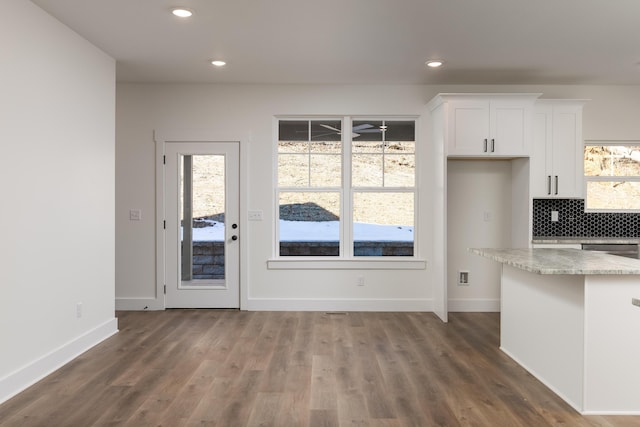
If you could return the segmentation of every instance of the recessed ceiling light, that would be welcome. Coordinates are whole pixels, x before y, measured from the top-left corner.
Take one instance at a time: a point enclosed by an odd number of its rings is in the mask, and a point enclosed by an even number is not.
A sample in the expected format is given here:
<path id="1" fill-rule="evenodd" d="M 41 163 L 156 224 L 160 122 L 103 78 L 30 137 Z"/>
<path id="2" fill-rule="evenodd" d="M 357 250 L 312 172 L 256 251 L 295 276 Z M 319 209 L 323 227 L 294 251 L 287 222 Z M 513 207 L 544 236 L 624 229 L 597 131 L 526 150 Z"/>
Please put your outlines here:
<path id="1" fill-rule="evenodd" d="M 178 17 L 183 18 L 187 18 L 192 16 L 194 12 L 190 10 L 185 8 L 175 8 L 173 9 L 172 10 L 172 14 Z"/>
<path id="2" fill-rule="evenodd" d="M 226 63 L 225 61 L 217 60 L 213 60 L 212 59 L 211 64 L 218 67 L 222 67 L 222 66 L 226 65 Z"/>
<path id="3" fill-rule="evenodd" d="M 426 62 L 426 64 L 427 66 L 433 68 L 437 68 L 443 65 L 443 61 L 439 60 L 430 60 Z"/>

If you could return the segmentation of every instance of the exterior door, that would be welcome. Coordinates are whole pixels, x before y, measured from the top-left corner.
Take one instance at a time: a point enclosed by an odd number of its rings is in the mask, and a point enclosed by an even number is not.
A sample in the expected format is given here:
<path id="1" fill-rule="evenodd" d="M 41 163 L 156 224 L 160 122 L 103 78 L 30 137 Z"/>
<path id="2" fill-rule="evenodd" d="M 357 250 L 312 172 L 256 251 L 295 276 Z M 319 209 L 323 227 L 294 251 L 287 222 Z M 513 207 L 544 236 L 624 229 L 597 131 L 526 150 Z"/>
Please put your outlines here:
<path id="1" fill-rule="evenodd" d="M 166 258 L 165 273 L 166 287 L 165 304 L 166 308 L 239 308 L 239 256 L 239 144 L 235 142 L 166 142 L 165 147 L 165 254 Z"/>

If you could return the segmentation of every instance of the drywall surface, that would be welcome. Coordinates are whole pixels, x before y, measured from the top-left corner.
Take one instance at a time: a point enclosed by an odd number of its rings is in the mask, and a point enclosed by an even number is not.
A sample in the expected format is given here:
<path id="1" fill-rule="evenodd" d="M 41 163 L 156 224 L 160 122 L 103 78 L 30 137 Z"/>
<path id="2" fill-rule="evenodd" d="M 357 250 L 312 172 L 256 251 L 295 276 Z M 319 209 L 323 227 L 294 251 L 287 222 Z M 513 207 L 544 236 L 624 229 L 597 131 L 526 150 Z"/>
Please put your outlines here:
<path id="1" fill-rule="evenodd" d="M 0 251 L 3 257 L 0 280 L 0 401 L 52 367 L 108 334 L 115 332 L 114 303 L 114 253 L 115 61 L 30 2 L 22 0 L 6 0 L 0 15 L 0 51 L 3 57 L 0 72 L 0 140 L 2 144 L 0 231 Z"/>
<path id="2" fill-rule="evenodd" d="M 431 139 L 431 118 L 425 104 L 439 92 L 478 93 L 507 92 L 542 93 L 544 98 L 568 98 L 589 99 L 584 111 L 584 138 L 589 139 L 640 139 L 640 122 L 636 119 L 640 108 L 640 86 L 442 86 L 406 85 L 402 86 L 332 85 L 307 86 L 299 85 L 236 85 L 128 84 L 117 85 L 116 178 L 116 296 L 124 308 L 143 308 L 146 301 L 161 298 L 156 294 L 155 229 L 155 178 L 154 129 L 212 130 L 249 133 L 251 137 L 246 164 L 240 167 L 247 180 L 246 210 L 263 210 L 263 221 L 248 221 L 241 243 L 249 247 L 241 263 L 241 275 L 246 284 L 244 291 L 245 308 L 273 308 L 302 309 L 311 301 L 336 301 L 336 306 L 349 307 L 348 303 L 358 301 L 351 307 L 376 309 L 379 301 L 418 301 L 421 307 L 430 307 L 434 283 L 432 278 L 434 254 L 431 232 L 439 226 L 433 223 L 437 209 L 432 202 L 432 196 L 442 179 L 433 175 L 437 169 L 430 154 L 435 152 Z M 420 215 L 416 225 L 420 256 L 427 261 L 427 270 L 269 270 L 266 263 L 274 254 L 274 142 L 275 136 L 274 117 L 278 115 L 355 116 L 415 115 L 419 117 L 419 193 Z M 480 300 L 495 298 L 496 288 L 493 284 L 480 285 L 471 297 Z M 144 220 L 132 222 L 128 219 L 129 209 L 142 209 Z M 359 276 L 364 276 L 366 285 L 362 288 L 356 285 Z"/>
<path id="3" fill-rule="evenodd" d="M 499 264 L 470 253 L 467 249 L 473 247 L 510 247 L 512 234 L 512 193 L 511 160 L 449 160 L 447 166 L 448 170 L 447 213 L 448 221 L 447 256 L 448 298 L 451 305 L 457 305 L 458 309 L 465 307 L 470 310 L 474 303 L 489 312 L 489 307 L 499 307 L 500 293 L 500 276 L 501 268 Z M 458 276 L 461 271 L 468 272 L 468 281 L 461 284 Z M 482 306 L 478 301 L 485 301 Z"/>
<path id="4" fill-rule="evenodd" d="M 274 226 L 275 208 L 273 180 L 274 172 L 274 122 L 277 115 L 307 115 L 326 116 L 355 115 L 364 116 L 397 115 L 422 117 L 426 108 L 424 96 L 413 87 L 326 86 L 194 85 L 150 85 L 118 84 L 117 98 L 116 223 L 117 231 L 116 280 L 117 298 L 144 304 L 155 295 L 155 186 L 154 130 L 204 129 L 250 135 L 250 142 L 240 149 L 246 154 L 246 164 L 241 165 L 241 173 L 247 181 L 246 209 L 263 211 L 263 221 L 248 221 L 239 243 L 248 249 L 246 258 L 241 260 L 241 275 L 247 282 L 244 308 L 305 308 L 308 303 L 325 302 L 324 307 L 353 303 L 352 307 L 380 307 L 377 302 L 419 302 L 424 309 L 428 309 L 427 270 L 333 270 L 329 269 L 305 270 L 276 270 L 268 268 L 267 262 L 274 254 Z M 424 214 L 417 219 L 418 257 L 427 258 L 428 236 L 422 226 L 428 219 L 428 193 L 421 192 L 418 199 Z M 142 209 L 143 221 L 129 221 L 128 213 L 131 208 Z M 428 120 L 420 120 L 417 132 L 421 135 L 427 132 Z M 424 163 L 427 149 L 421 146 L 418 150 L 418 161 Z M 358 276 L 364 276 L 364 286 L 358 286 Z M 420 182 L 428 178 L 422 175 Z"/>

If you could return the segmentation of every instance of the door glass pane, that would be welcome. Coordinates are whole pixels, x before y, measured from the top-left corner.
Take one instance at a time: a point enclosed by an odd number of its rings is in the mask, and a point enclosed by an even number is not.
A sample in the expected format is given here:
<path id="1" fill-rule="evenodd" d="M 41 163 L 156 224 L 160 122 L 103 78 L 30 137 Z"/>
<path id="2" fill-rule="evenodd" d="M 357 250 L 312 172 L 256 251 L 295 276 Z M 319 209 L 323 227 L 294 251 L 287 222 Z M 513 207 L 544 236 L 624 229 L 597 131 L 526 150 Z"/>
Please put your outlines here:
<path id="1" fill-rule="evenodd" d="M 353 220 L 354 256 L 413 256 L 414 252 L 414 192 L 355 192 L 353 203 Z"/>
<path id="2" fill-rule="evenodd" d="M 181 159 L 180 177 L 181 181 L 180 208 L 181 230 L 181 278 L 191 286 L 206 285 L 212 280 L 225 280 L 225 155 L 183 155 Z"/>

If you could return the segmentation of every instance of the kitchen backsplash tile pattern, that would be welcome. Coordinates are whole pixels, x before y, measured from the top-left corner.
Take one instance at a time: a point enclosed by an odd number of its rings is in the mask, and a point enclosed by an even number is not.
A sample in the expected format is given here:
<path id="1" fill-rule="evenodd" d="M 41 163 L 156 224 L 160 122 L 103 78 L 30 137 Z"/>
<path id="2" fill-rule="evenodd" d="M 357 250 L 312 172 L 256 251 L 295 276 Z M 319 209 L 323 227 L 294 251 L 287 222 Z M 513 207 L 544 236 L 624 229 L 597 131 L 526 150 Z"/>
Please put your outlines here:
<path id="1" fill-rule="evenodd" d="M 584 212 L 584 199 L 533 199 L 533 237 L 636 237 L 640 237 L 640 213 L 606 213 Z M 558 221 L 551 221 L 551 211 L 558 211 Z"/>

